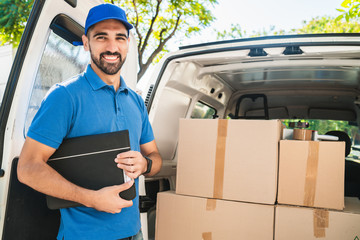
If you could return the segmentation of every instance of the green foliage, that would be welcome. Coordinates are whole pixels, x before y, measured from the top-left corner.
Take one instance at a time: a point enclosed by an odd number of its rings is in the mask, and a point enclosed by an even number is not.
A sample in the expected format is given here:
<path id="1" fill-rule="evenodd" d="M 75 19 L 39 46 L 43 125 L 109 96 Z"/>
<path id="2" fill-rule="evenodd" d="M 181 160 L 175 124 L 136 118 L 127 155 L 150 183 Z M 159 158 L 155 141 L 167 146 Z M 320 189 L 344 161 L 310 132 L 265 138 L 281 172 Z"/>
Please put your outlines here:
<path id="1" fill-rule="evenodd" d="M 248 37 L 255 37 L 273 35 L 296 34 L 324 33 L 356 33 L 360 32 L 360 26 L 358 22 L 360 14 L 360 0 L 344 0 L 341 5 L 342 9 L 336 9 L 342 14 L 335 18 L 327 16 L 317 17 L 314 18 L 309 21 L 304 21 L 303 26 L 298 29 L 293 29 L 288 32 L 281 30 L 276 31 L 274 26 L 270 26 L 269 29 L 265 29 L 254 32 L 250 34 L 243 30 L 239 24 L 232 24 L 229 30 L 225 30 L 221 32 L 217 32 L 217 39 L 220 40 L 241 38 Z"/>
<path id="2" fill-rule="evenodd" d="M 337 21 L 345 19 L 346 21 L 347 22 L 359 18 L 360 14 L 360 1 L 358 0 L 344 0 L 341 5 L 342 8 L 336 9 L 341 13 L 336 19 Z"/>
<path id="3" fill-rule="evenodd" d="M 129 22 L 132 23 L 135 29 L 139 54 L 138 59 L 140 70 L 137 78 L 141 78 L 151 63 L 156 62 L 168 51 L 166 44 L 172 38 L 188 38 L 199 32 L 210 25 L 215 19 L 210 9 L 217 3 L 217 0 L 106 0 L 106 1 L 117 5 L 126 10 Z"/>
<path id="4" fill-rule="evenodd" d="M 344 131 L 348 133 L 350 135 L 354 130 L 358 131 L 358 127 L 350 125 L 348 121 L 325 120 L 317 120 L 291 119 L 282 120 L 282 121 L 289 129 L 289 123 L 292 122 L 305 122 L 309 123 L 309 130 L 314 130 L 318 131 L 319 134 L 324 134 L 330 131 Z"/>
<path id="5" fill-rule="evenodd" d="M 281 121 L 287 126 L 285 127 L 289 128 L 289 123 L 292 122 L 305 122 L 309 123 L 309 130 L 316 130 L 321 135 L 325 134 L 330 131 L 343 131 L 347 133 L 354 144 L 355 140 L 359 140 L 359 128 L 356 126 L 350 125 L 348 121 L 325 120 L 313 120 L 293 119 L 287 119 Z"/>
<path id="6" fill-rule="evenodd" d="M 235 39 L 240 38 L 247 38 L 265 36 L 284 35 L 290 33 L 295 30 L 291 30 L 291 32 L 287 32 L 285 30 L 281 29 L 277 30 L 275 26 L 269 26 L 267 29 L 265 28 L 249 33 L 247 31 L 243 30 L 239 24 L 232 24 L 230 28 L 230 30 L 225 30 L 222 32 L 216 32 L 217 36 L 217 40 Z"/>
<path id="7" fill-rule="evenodd" d="M 332 17 L 326 16 L 313 18 L 309 21 L 304 21 L 302 27 L 298 29 L 293 29 L 288 32 L 284 30 L 280 30 L 276 31 L 274 26 L 270 26 L 270 28 L 257 31 L 250 34 L 242 30 L 240 24 L 232 25 L 229 31 L 217 32 L 217 39 L 220 40 L 229 39 L 233 39 L 247 37 L 255 37 L 273 35 L 296 34 L 335 33 L 356 33 L 360 32 L 360 26 L 357 20 L 353 18 L 348 21 L 342 21 Z"/>
<path id="8" fill-rule="evenodd" d="M 211 119 L 213 118 L 216 113 L 216 111 L 215 109 L 204 104 L 200 102 L 197 102 L 194 109 L 193 110 L 191 116 L 191 118 Z"/>
<path id="9" fill-rule="evenodd" d="M 211 11 L 214 6 L 218 3 L 217 0 L 104 0 L 108 2 L 119 5 L 126 10 L 130 22 L 134 25 L 137 41 L 139 54 L 138 59 L 140 70 L 137 78 L 141 78 L 151 63 L 158 62 L 164 54 L 168 52 L 167 44 L 170 39 L 181 39 L 193 37 L 200 33 L 203 29 L 208 27 L 215 19 Z M 358 22 L 360 14 L 360 0 L 344 0 L 338 10 L 340 15 L 336 18 L 326 16 L 313 18 L 311 21 L 304 21 L 302 28 L 296 29 L 292 29 L 289 33 L 282 30 L 275 30 L 274 26 L 251 33 L 246 32 L 239 24 L 232 24 L 229 30 L 225 30 L 221 32 L 216 32 L 218 40 L 271 35 L 318 33 L 346 33 L 359 32 L 360 28 Z M 10 43 L 16 46 L 18 45 L 34 0 L 0 0 L 0 9 L 2 14 L 0 17 L 0 40 L 2 44 L 6 43 Z"/>
<path id="10" fill-rule="evenodd" d="M 156 62 L 167 52 L 166 44 L 172 38 L 189 38 L 211 24 L 215 19 L 211 11 L 212 7 L 217 4 L 217 0 L 104 0 L 107 2 L 118 5 L 126 10 L 129 20 L 134 26 L 138 44 L 138 61 L 140 69 L 137 77 L 141 78 L 151 63 Z M 18 45 L 34 0 L 0 0 L 0 8 L 2 15 L 0 18 L 0 41 L 3 43 L 10 43 L 16 46 Z"/>
<path id="11" fill-rule="evenodd" d="M 360 14 L 360 0 L 344 0 L 341 5 L 342 8 L 337 9 L 341 14 L 335 18 L 326 16 L 314 18 L 308 22 L 304 21 L 303 27 L 299 29 L 292 30 L 292 33 L 302 34 L 309 33 L 358 33 L 360 30 L 360 26 L 358 22 Z"/>
<path id="12" fill-rule="evenodd" d="M 30 13 L 31 7 L 33 3 L 33 0 L 0 0 L 0 10 L 1 14 L 0 21 L 0 40 L 2 45 L 8 43 L 13 44 L 13 46 L 17 46 L 19 43 L 26 24 L 27 19 Z"/>
<path id="13" fill-rule="evenodd" d="M 244 31 L 240 25 L 241 24 L 231 24 L 231 26 L 229 30 L 223 30 L 222 32 L 216 31 L 217 39 L 218 40 L 234 39 L 243 38 L 256 37 L 272 35 L 284 35 L 285 31 L 284 30 L 280 30 L 276 31 L 275 26 L 271 26 L 267 29 L 257 30 L 259 31 L 253 31 L 252 33 L 248 33 L 245 29 Z"/>
<path id="14" fill-rule="evenodd" d="M 325 16 L 323 17 L 318 17 L 314 18 L 308 22 L 304 21 L 303 27 L 301 28 L 292 30 L 292 33 L 300 34 L 315 33 L 355 33 L 360 31 L 360 25 L 354 20 L 348 22 L 344 21 L 337 20 L 337 18 L 327 17 L 329 16 Z"/>
<path id="15" fill-rule="evenodd" d="M 231 39 L 242 38 L 246 36 L 247 34 L 247 32 L 241 28 L 240 24 L 231 24 L 231 26 L 229 30 L 223 30 L 222 32 L 218 31 L 216 32 L 218 41 L 219 40 L 222 39 L 222 40 L 227 39 Z"/>

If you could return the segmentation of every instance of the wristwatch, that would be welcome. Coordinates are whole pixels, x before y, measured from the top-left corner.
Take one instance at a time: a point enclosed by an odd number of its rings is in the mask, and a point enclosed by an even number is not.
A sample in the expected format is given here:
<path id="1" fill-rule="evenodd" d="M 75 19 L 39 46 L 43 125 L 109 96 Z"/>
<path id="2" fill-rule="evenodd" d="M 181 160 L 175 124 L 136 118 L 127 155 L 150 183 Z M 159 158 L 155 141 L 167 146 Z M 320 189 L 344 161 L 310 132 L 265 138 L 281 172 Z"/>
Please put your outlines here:
<path id="1" fill-rule="evenodd" d="M 142 174 L 146 174 L 150 173 L 152 166 L 152 160 L 148 157 L 147 156 L 143 156 L 147 161 L 147 170 Z"/>

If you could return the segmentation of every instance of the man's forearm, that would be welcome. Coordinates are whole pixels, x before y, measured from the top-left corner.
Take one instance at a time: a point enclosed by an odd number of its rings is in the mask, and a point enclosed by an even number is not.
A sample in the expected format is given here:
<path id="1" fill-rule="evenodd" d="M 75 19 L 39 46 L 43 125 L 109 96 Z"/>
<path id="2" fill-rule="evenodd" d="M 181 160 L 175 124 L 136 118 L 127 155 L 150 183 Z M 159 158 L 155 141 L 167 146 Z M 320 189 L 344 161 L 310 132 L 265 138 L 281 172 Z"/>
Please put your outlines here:
<path id="1" fill-rule="evenodd" d="M 86 206 L 91 206 L 90 202 L 91 196 L 94 191 L 82 188 L 68 181 L 64 178 L 57 172 L 49 166 L 44 162 L 21 163 L 21 159 L 20 158 L 18 170 L 18 175 L 19 181 L 44 194 L 72 201 L 78 202 Z"/>

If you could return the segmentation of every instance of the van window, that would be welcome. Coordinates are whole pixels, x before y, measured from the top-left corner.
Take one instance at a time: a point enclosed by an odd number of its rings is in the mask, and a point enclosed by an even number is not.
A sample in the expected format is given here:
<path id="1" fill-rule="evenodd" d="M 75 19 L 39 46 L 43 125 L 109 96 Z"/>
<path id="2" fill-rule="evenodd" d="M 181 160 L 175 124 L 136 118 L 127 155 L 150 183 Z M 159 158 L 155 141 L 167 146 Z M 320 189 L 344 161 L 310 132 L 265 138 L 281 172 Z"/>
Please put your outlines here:
<path id="1" fill-rule="evenodd" d="M 13 54 L 12 45 L 6 45 L 4 46 L 0 46 L 0 64 L 1 68 L 0 75 L 0 102 L 1 102 L 3 97 L 7 82 L 12 65 L 13 59 Z"/>
<path id="2" fill-rule="evenodd" d="M 84 71 L 89 61 L 89 54 L 84 50 L 82 46 L 75 46 L 62 38 L 51 31 L 40 63 L 31 95 L 25 123 L 24 136 L 26 134 L 34 116 L 38 110 L 42 100 L 50 88 L 55 84 L 64 81 L 71 77 Z"/>
<path id="3" fill-rule="evenodd" d="M 217 112 L 216 109 L 213 108 L 208 105 L 205 104 L 201 102 L 197 102 L 192 112 L 191 117 L 192 118 L 209 119 L 213 119 Z"/>
<path id="4" fill-rule="evenodd" d="M 346 160 L 356 161 L 356 162 L 360 163 L 360 132 L 359 128 L 356 123 L 347 121 L 333 120 L 324 120 L 310 119 L 304 120 L 296 119 L 298 120 L 292 119 L 281 120 L 286 126 L 287 128 L 291 128 L 289 125 L 290 122 L 305 122 L 309 124 L 308 128 L 305 129 L 313 130 L 317 131 L 319 135 L 324 135 L 331 131 L 340 131 L 345 133 L 349 136 L 351 143 L 351 150 L 349 154 L 346 158 Z"/>

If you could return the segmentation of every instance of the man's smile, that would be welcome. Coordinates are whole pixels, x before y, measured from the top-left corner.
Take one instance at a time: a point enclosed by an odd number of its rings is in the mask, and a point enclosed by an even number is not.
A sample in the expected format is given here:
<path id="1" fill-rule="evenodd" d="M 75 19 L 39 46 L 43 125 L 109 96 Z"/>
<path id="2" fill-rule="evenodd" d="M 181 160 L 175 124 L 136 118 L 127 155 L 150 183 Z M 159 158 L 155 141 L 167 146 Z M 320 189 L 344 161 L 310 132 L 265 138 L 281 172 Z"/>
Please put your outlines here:
<path id="1" fill-rule="evenodd" d="M 100 57 L 95 57 L 95 56 L 91 50 L 90 44 L 89 46 L 90 51 L 91 55 L 91 58 L 94 64 L 104 73 L 108 75 L 113 75 L 119 72 L 125 60 L 126 59 L 123 59 L 120 53 L 116 51 L 114 52 L 107 51 L 103 52 L 98 55 L 96 55 Z"/>
<path id="2" fill-rule="evenodd" d="M 108 62 L 114 62 L 118 61 L 119 57 L 118 55 L 102 55 L 103 59 Z"/>

